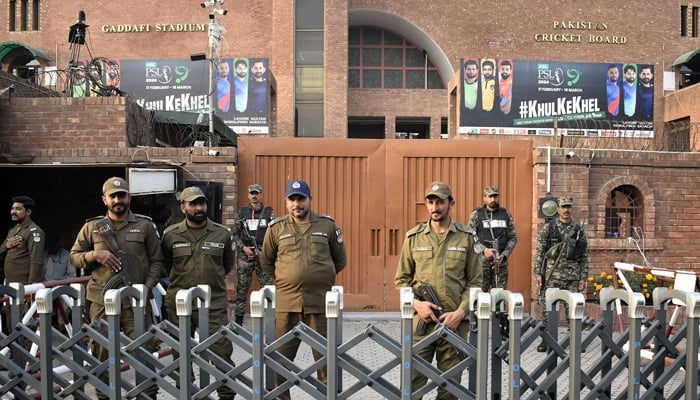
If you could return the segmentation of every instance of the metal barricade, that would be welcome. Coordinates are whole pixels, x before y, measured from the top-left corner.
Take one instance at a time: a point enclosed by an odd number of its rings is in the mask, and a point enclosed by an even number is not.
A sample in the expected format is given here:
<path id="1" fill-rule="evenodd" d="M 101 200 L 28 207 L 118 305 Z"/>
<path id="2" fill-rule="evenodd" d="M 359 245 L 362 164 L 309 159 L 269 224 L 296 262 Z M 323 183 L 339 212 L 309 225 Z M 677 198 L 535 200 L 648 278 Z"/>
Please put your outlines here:
<path id="1" fill-rule="evenodd" d="M 400 321 L 394 321 L 398 333 L 392 336 L 370 324 L 350 338 L 343 333 L 343 287 L 335 287 L 326 295 L 327 332 L 316 332 L 303 323 L 283 335 L 275 337 L 275 287 L 270 285 L 251 293 L 251 331 L 231 322 L 210 335 L 208 318 L 209 288 L 204 286 L 178 292 L 176 299 L 178 325 L 167 321 L 148 327 L 144 310 L 147 291 L 141 285 L 109 291 L 105 297 L 106 321 L 83 322 L 85 288 L 80 284 L 40 289 L 36 295 L 39 332 L 22 325 L 23 285 L 0 286 L 0 294 L 8 297 L 12 329 L 8 335 L 0 334 L 0 361 L 7 371 L 0 372 L 0 397 L 7 395 L 17 399 L 60 398 L 92 399 L 96 389 L 112 398 L 142 398 L 157 385 L 162 397 L 177 399 L 205 399 L 225 384 L 243 399 L 272 399 L 290 389 L 312 399 L 350 399 L 368 391 L 383 399 L 415 399 L 441 388 L 461 399 L 549 399 L 560 398 L 697 399 L 700 294 L 658 288 L 653 294 L 657 320 L 646 322 L 643 317 L 644 300 L 641 294 L 606 288 L 600 293 L 603 321 L 585 320 L 582 295 L 558 289 L 547 290 L 545 308 L 554 322 L 560 303 L 568 306 L 569 332 L 553 323 L 546 330 L 540 322 L 523 315 L 523 295 L 498 288 L 486 294 L 475 288 L 470 294 L 470 329 L 466 339 L 441 325 L 419 342 L 413 343 L 413 291 L 409 288 L 401 289 Z M 465 357 L 448 372 L 417 356 L 417 351 L 441 341 L 451 344 Z M 321 354 L 321 358 L 303 364 L 280 355 L 278 348 L 294 339 Z M 66 333 L 51 326 L 56 298 L 67 297 L 73 305 L 70 328 Z M 677 300 L 686 305 L 686 322 L 670 336 L 665 335 L 666 308 Z M 133 339 L 121 332 L 120 320 L 124 302 L 130 302 L 135 316 Z M 613 308 L 618 301 L 628 305 L 626 332 L 613 331 Z M 220 340 L 229 340 L 234 348 L 233 360 L 225 360 L 214 353 L 211 347 Z M 108 349 L 109 359 L 101 362 L 82 346 L 88 339 Z M 382 358 L 371 365 L 357 354 L 369 346 L 381 349 Z M 411 373 L 417 371 L 429 379 L 422 387 L 412 387 Z M 533 343 L 544 338 L 549 352 L 535 353 Z M 176 363 L 162 357 L 171 349 L 180 353 Z M 328 371 L 328 382 L 322 382 L 315 373 L 324 366 Z M 147 343 L 161 342 L 160 352 L 146 351 Z M 31 343 L 40 349 L 40 357 L 34 357 L 28 349 Z M 276 387 L 275 374 L 284 377 L 287 381 Z M 460 383 L 454 377 L 466 373 L 468 378 Z M 107 373 L 107 382 L 99 378 Z"/>

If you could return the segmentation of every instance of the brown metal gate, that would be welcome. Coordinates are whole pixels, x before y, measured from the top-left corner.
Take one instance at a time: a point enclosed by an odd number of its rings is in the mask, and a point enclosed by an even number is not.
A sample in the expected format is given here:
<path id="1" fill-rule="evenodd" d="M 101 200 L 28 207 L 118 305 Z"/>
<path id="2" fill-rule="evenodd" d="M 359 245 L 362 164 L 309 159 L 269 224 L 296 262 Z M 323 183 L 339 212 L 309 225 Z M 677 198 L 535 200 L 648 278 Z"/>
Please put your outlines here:
<path id="1" fill-rule="evenodd" d="M 284 188 L 287 179 L 302 178 L 310 183 L 312 194 L 312 210 L 333 216 L 344 232 L 348 254 L 348 266 L 339 276 L 337 284 L 344 287 L 345 310 L 350 311 L 397 311 L 399 302 L 393 279 L 405 232 L 427 216 L 423 203 L 424 188 L 433 180 L 444 180 L 452 186 L 456 203 L 453 216 L 457 222 L 466 223 L 473 208 L 482 205 L 482 187 L 495 184 L 501 187 L 501 203 L 513 213 L 518 233 L 518 244 L 510 262 L 509 290 L 529 294 L 531 280 L 532 162 L 532 144 L 528 141 L 315 139 L 238 137 L 238 199 L 239 207 L 247 203 L 246 187 L 253 182 L 263 184 L 265 204 L 273 207 L 277 215 L 285 215 Z"/>

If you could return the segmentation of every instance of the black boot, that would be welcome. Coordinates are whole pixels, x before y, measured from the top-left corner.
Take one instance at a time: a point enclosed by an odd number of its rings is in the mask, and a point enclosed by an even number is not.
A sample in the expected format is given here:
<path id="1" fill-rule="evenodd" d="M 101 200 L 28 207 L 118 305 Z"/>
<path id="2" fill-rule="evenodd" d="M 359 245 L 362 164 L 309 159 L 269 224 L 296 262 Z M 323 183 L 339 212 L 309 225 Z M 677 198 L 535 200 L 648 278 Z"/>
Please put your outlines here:
<path id="1" fill-rule="evenodd" d="M 243 322 L 244 316 L 235 315 L 235 323 L 239 325 L 239 326 L 243 326 Z"/>

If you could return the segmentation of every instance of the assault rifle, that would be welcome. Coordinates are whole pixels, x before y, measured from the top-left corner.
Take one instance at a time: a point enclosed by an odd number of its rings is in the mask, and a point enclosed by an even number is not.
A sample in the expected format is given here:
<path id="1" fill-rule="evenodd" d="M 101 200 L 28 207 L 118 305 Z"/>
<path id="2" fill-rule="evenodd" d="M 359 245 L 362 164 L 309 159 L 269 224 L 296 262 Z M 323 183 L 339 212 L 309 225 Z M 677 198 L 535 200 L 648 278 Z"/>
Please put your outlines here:
<path id="1" fill-rule="evenodd" d="M 415 290 L 415 296 L 423 301 L 427 301 L 438 306 L 439 308 L 438 310 L 432 309 L 433 313 L 438 319 L 442 314 L 442 309 L 443 307 L 437 295 L 432 286 L 426 283 L 420 283 Z M 424 319 L 419 319 L 416 329 L 416 335 L 425 335 L 427 329 L 428 323 L 423 320 Z"/>
<path id="2" fill-rule="evenodd" d="M 541 276 L 542 276 L 541 280 L 541 284 L 539 288 L 538 289 L 538 296 L 542 295 L 545 289 L 546 280 L 547 264 L 547 258 L 545 257 L 544 256 L 541 262 Z"/>
<path id="3" fill-rule="evenodd" d="M 256 258 L 259 256 L 259 250 L 257 246 L 257 242 L 255 237 L 250 233 L 247 222 L 243 218 L 238 222 L 242 225 L 241 230 L 244 236 L 243 240 L 245 245 L 253 248 L 253 252 Z"/>
<path id="4" fill-rule="evenodd" d="M 103 295 L 109 290 L 132 285 L 134 281 L 133 272 L 129 264 L 128 255 L 124 251 L 120 249 L 116 240 L 115 234 L 109 219 L 105 217 L 97 222 L 96 227 L 99 233 L 106 241 L 111 251 L 120 261 L 121 265 L 121 269 L 108 280 L 103 289 Z"/>
<path id="5" fill-rule="evenodd" d="M 499 281 L 500 265 L 501 264 L 500 260 L 499 243 L 499 239 L 495 238 L 493 241 L 493 261 L 494 273 L 495 285 L 497 288 L 500 287 Z"/>

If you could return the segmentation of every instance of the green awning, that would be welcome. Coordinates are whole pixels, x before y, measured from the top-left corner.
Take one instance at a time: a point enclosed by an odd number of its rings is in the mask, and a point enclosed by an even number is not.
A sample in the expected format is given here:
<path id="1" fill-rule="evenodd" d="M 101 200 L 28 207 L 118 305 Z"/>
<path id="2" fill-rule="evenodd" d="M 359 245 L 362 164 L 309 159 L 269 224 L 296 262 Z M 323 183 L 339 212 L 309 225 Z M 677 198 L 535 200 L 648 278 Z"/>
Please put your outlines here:
<path id="1" fill-rule="evenodd" d="M 700 54 L 700 49 L 690 51 L 682 54 L 675 58 L 671 66 L 674 67 L 683 64 L 687 63 L 693 59 L 696 55 Z"/>
<path id="2" fill-rule="evenodd" d="M 23 48 L 30 52 L 35 58 L 40 58 L 48 61 L 50 59 L 48 54 L 45 50 L 35 47 L 20 42 L 10 41 L 0 43 L 0 61 L 7 55 L 14 50 L 18 48 Z"/>

